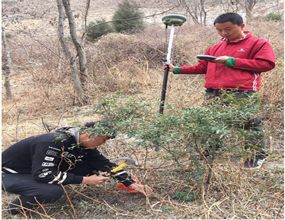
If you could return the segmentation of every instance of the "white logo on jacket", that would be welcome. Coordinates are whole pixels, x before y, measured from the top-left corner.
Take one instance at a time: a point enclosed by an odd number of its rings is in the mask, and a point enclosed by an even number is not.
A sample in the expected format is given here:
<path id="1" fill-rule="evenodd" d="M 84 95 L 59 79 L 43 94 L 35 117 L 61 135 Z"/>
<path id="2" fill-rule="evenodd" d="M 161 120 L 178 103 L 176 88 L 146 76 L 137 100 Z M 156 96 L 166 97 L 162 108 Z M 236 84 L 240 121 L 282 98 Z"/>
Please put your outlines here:
<path id="1" fill-rule="evenodd" d="M 242 48 L 237 51 L 239 52 L 244 52 L 246 51 Z"/>
<path id="2" fill-rule="evenodd" d="M 42 165 L 42 166 L 47 167 L 51 167 L 55 165 L 54 163 L 43 162 Z"/>
<path id="3" fill-rule="evenodd" d="M 63 152 L 63 156 L 68 158 L 72 158 L 75 157 L 76 159 L 75 155 L 72 154 L 68 152 Z"/>
<path id="4" fill-rule="evenodd" d="M 57 152 L 51 150 L 47 150 L 46 155 L 55 156 L 59 155 L 58 154 Z"/>
<path id="5" fill-rule="evenodd" d="M 52 171 L 47 171 L 49 172 L 42 173 L 38 175 L 39 178 L 43 178 L 47 176 L 47 175 L 52 173 Z"/>
<path id="6" fill-rule="evenodd" d="M 61 150 L 51 146 L 47 147 L 49 148 L 57 151 L 61 151 Z"/>
<path id="7" fill-rule="evenodd" d="M 50 157 L 46 156 L 44 159 L 47 161 L 53 161 L 54 159 L 54 157 Z"/>

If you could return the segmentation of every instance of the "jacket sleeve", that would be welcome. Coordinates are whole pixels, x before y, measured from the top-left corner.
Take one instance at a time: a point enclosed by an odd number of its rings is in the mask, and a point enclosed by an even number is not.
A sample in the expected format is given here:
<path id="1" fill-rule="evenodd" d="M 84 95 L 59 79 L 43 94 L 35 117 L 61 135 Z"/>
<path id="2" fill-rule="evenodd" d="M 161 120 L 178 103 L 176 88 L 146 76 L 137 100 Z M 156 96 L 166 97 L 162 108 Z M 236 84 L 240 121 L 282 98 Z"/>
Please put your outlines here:
<path id="1" fill-rule="evenodd" d="M 206 74 L 207 70 L 207 68 L 208 62 L 203 60 L 199 60 L 199 64 L 198 65 L 188 66 L 180 66 L 181 72 L 181 74 Z"/>
<path id="2" fill-rule="evenodd" d="M 181 72 L 181 74 L 205 74 L 207 73 L 208 63 L 210 62 L 203 60 L 198 60 L 199 64 L 191 66 L 180 66 Z M 205 52 L 204 56 L 205 55 L 211 55 L 210 51 L 211 47 Z"/>
<path id="3" fill-rule="evenodd" d="M 34 146 L 32 151 L 32 175 L 35 181 L 50 184 L 60 184 L 64 185 L 71 184 L 79 184 L 83 181 L 83 176 L 77 176 L 71 173 L 60 171 L 59 172 L 58 168 L 63 159 L 62 154 L 64 149 L 63 144 L 47 142 L 45 143 L 40 143 Z"/>
<path id="4" fill-rule="evenodd" d="M 252 58 L 247 59 L 237 58 L 236 59 L 235 63 L 234 68 L 238 69 L 247 70 L 253 72 L 266 72 L 272 70 L 275 66 L 275 55 L 273 50 L 270 44 L 266 41 L 265 41 L 255 46 L 255 50 L 253 55 Z"/>
<path id="5" fill-rule="evenodd" d="M 87 160 L 88 166 L 91 166 L 94 170 L 106 172 L 109 172 L 114 168 L 118 166 L 116 164 L 112 162 L 104 156 L 96 149 L 93 150 L 89 150 L 89 151 L 87 155 Z M 125 170 L 121 169 L 112 175 L 112 176 L 118 180 L 118 181 L 122 182 L 125 186 L 129 186 L 130 185 L 134 182 L 131 177 Z"/>

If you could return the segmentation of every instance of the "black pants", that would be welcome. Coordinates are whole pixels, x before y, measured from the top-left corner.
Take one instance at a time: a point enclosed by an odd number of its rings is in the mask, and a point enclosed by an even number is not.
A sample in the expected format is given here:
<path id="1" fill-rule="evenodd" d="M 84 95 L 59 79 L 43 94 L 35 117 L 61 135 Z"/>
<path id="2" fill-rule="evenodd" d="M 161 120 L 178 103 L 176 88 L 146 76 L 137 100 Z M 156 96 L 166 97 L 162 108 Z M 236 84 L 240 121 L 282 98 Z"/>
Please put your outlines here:
<path id="1" fill-rule="evenodd" d="M 14 215 L 22 211 L 25 211 L 24 207 L 25 208 L 31 209 L 39 203 L 41 204 L 46 203 L 51 203 L 61 198 L 64 193 L 64 191 L 61 185 L 53 184 L 42 183 L 38 182 L 33 179 L 31 174 L 14 174 L 2 173 L 2 190 L 21 195 L 9 205 L 10 212 Z M 92 168 L 86 168 L 86 164 L 81 161 L 76 163 L 76 168 L 70 171 L 68 171 L 77 175 L 81 175 L 85 176 L 92 173 Z"/>

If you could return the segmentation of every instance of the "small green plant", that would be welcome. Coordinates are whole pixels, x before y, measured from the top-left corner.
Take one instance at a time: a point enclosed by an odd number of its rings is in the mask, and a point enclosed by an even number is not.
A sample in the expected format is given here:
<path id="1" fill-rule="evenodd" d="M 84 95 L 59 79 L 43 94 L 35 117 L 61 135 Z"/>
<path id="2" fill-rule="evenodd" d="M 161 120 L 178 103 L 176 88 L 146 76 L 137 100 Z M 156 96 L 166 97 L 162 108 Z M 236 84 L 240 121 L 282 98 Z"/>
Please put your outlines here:
<path id="1" fill-rule="evenodd" d="M 283 174 L 284 172 L 284 168 L 280 167 L 276 167 L 274 171 L 274 173 L 279 174 Z"/>
<path id="2" fill-rule="evenodd" d="M 113 30 L 111 26 L 103 19 L 99 19 L 92 22 L 90 22 L 88 26 L 87 33 L 88 39 L 93 40 L 94 40 L 100 37 L 109 33 L 113 32 Z"/>
<path id="3" fill-rule="evenodd" d="M 145 28 L 144 23 L 142 18 L 143 14 L 139 9 L 139 5 L 136 3 L 128 0 L 124 0 L 121 4 L 120 3 L 113 17 L 114 22 L 113 23 L 114 29 L 118 32 L 123 32 L 125 31 L 131 33 L 135 31 L 136 30 L 142 30 Z"/>
<path id="4" fill-rule="evenodd" d="M 168 211 L 173 212 L 173 208 L 168 206 L 169 205 L 164 205 L 161 207 L 163 211 Z"/>
<path id="5" fill-rule="evenodd" d="M 271 154 L 270 157 L 273 158 L 279 158 L 280 155 L 278 154 Z"/>
<path id="6" fill-rule="evenodd" d="M 13 37 L 12 34 L 8 33 L 5 34 L 7 35 L 5 35 L 7 39 L 11 39 Z"/>
<path id="7" fill-rule="evenodd" d="M 65 204 L 59 209 L 62 210 L 67 210 L 72 209 L 72 206 L 69 204 Z"/>
<path id="8" fill-rule="evenodd" d="M 86 201 L 83 201 L 78 204 L 85 210 L 85 211 L 89 209 L 95 209 L 96 207 L 91 204 L 90 203 Z"/>
<path id="9" fill-rule="evenodd" d="M 180 202 L 192 202 L 199 198 L 200 198 L 201 195 L 200 194 L 196 192 L 186 191 L 181 191 L 177 190 L 173 195 L 172 198 L 179 201 Z"/>
<path id="10" fill-rule="evenodd" d="M 270 13 L 266 16 L 265 21 L 282 21 L 283 17 L 283 15 L 278 13 L 272 13 L 274 12 Z"/>

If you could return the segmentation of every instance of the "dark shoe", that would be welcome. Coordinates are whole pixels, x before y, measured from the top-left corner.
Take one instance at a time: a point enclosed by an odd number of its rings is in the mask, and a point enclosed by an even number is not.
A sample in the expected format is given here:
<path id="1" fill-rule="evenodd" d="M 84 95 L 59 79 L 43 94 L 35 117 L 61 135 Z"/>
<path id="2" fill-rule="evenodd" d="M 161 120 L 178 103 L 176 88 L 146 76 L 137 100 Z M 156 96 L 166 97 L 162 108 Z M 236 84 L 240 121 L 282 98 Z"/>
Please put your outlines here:
<path id="1" fill-rule="evenodd" d="M 205 157 L 207 159 L 212 157 L 212 155 L 210 154 L 212 151 L 212 146 L 210 146 L 206 148 L 202 153 Z M 203 158 L 200 154 L 199 159 L 202 160 L 203 160 Z"/>
<path id="2" fill-rule="evenodd" d="M 214 150 L 212 146 L 208 146 L 202 153 L 206 159 L 208 159 L 212 158 L 214 154 L 213 155 L 213 150 Z M 194 158 L 198 158 L 199 160 L 203 160 L 203 159 L 202 155 L 197 155 L 199 156 L 195 156 Z M 215 148 L 216 153 L 217 151 L 220 147 L 221 146 L 219 146 Z"/>
<path id="3" fill-rule="evenodd" d="M 211 157 L 210 152 L 210 150 L 206 149 L 203 153 L 203 154 L 206 158 L 210 158 Z"/>
<path id="4" fill-rule="evenodd" d="M 251 160 L 247 159 L 244 164 L 244 168 L 253 168 L 257 169 L 261 167 L 266 159 L 267 158 L 260 159 L 252 158 L 250 159 Z"/>

